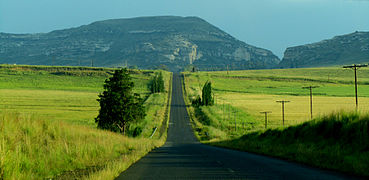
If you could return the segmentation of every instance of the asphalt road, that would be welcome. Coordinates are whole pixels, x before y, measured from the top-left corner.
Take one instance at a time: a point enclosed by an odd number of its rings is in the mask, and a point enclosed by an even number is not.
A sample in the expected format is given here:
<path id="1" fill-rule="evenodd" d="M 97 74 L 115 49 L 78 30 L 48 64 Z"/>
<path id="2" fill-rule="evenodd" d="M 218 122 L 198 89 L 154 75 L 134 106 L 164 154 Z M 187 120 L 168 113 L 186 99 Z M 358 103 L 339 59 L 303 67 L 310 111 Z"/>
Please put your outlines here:
<path id="1" fill-rule="evenodd" d="M 356 178 L 333 172 L 318 169 L 277 159 L 245 152 L 236 151 L 204 145 L 199 143 L 194 136 L 186 109 L 182 94 L 181 79 L 180 74 L 173 74 L 173 83 L 172 100 L 168 133 L 168 137 L 165 145 L 152 151 L 121 174 L 117 179 L 212 179 L 310 179 L 354 179 Z"/>

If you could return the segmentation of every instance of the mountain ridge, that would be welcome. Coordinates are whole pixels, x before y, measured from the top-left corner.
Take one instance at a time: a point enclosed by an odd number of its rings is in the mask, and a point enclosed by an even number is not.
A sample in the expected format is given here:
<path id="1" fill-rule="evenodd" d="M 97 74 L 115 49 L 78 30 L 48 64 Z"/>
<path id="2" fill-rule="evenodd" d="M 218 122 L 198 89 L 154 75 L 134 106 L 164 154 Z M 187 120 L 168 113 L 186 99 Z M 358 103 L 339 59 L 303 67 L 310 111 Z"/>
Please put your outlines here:
<path id="1" fill-rule="evenodd" d="M 282 60 L 277 67 L 280 68 L 289 68 L 312 67 L 330 66 L 337 65 L 341 65 L 359 63 L 369 63 L 369 32 L 363 31 L 357 31 L 352 33 L 336 36 L 330 39 L 326 39 L 318 42 L 302 45 L 292 47 L 288 47 L 284 53 Z"/>
<path id="2" fill-rule="evenodd" d="M 258 69 L 272 67 L 279 63 L 279 58 L 270 51 L 247 44 L 239 40 L 204 20 L 198 17 L 162 16 L 153 16 L 149 17 L 142 17 L 122 19 L 112 19 L 94 22 L 87 25 L 61 30 L 55 30 L 48 33 L 24 34 L 18 34 L 0 33 L 0 63 L 10 63 L 42 65 L 89 65 L 110 67 L 130 65 L 145 69 L 152 69 L 164 65 L 173 71 L 179 71 L 190 65 L 202 70 L 225 70 L 227 66 L 232 69 Z"/>

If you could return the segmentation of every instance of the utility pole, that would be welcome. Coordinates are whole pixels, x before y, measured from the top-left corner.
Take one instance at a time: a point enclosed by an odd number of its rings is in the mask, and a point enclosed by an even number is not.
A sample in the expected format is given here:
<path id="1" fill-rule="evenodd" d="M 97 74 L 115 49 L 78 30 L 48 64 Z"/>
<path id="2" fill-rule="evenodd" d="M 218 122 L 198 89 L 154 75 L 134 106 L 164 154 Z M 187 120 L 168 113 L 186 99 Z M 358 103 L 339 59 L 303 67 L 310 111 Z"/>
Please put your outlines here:
<path id="1" fill-rule="evenodd" d="M 352 68 L 354 70 L 355 80 L 355 93 L 356 107 L 356 111 L 358 111 L 358 103 L 357 88 L 357 70 L 361 67 L 366 67 L 369 65 L 357 65 L 355 64 L 351 66 L 343 66 L 343 68 Z"/>
<path id="2" fill-rule="evenodd" d="M 301 87 L 304 89 L 310 89 L 310 109 L 311 119 L 313 119 L 313 107 L 312 94 L 312 90 L 313 88 L 317 88 L 320 86 L 308 86 L 306 87 Z"/>
<path id="3" fill-rule="evenodd" d="M 265 114 L 265 129 L 267 129 L 268 118 L 267 114 L 268 116 L 268 113 L 273 113 L 270 111 L 263 111 L 265 112 L 261 112 L 259 113 Z"/>
<path id="4" fill-rule="evenodd" d="M 276 101 L 277 103 L 281 103 L 282 105 L 282 116 L 283 128 L 284 126 L 285 117 L 284 114 L 284 107 L 285 103 L 287 103 L 291 101 L 282 100 L 280 101 Z"/>

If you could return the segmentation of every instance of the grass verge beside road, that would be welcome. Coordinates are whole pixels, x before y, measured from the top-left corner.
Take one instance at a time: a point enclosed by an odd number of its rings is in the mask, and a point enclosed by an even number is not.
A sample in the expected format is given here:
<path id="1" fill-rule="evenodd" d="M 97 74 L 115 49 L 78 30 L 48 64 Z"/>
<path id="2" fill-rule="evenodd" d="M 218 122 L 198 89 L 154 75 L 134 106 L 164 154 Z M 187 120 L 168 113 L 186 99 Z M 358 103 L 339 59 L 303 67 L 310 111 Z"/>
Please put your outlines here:
<path id="1" fill-rule="evenodd" d="M 67 172 L 73 171 L 73 174 L 68 174 L 66 178 L 75 179 L 92 172 L 87 171 L 93 167 L 97 170 L 105 169 L 106 164 L 108 164 L 113 160 L 125 159 L 119 162 L 124 166 L 128 166 L 156 146 L 160 145 L 159 141 L 146 138 L 141 138 L 137 139 L 125 137 L 119 134 L 79 125 L 72 125 L 68 123 L 44 120 L 40 119 L 35 115 L 12 113 L 5 113 L 0 116 L 0 133 L 0 177 L 7 179 L 34 179 L 53 178 L 63 176 Z"/>
<path id="2" fill-rule="evenodd" d="M 339 112 L 297 125 L 282 129 L 272 129 L 250 133 L 236 139 L 208 143 L 212 145 L 241 150 L 277 157 L 311 165 L 326 169 L 332 169 L 362 176 L 369 176 L 369 114 L 360 114 Z"/>

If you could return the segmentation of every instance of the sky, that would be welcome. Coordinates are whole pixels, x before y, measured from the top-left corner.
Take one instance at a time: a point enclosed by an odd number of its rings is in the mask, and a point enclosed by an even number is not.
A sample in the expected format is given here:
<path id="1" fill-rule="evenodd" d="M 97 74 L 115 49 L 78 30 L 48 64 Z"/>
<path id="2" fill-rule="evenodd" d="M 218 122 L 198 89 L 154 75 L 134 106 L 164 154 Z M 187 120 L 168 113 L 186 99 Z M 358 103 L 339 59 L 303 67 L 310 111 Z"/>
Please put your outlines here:
<path id="1" fill-rule="evenodd" d="M 0 32 L 11 33 L 42 33 L 60 29 L 76 27 L 94 22 L 99 20 L 148 16 L 174 15 L 179 16 L 197 16 L 202 18 L 240 40 L 252 45 L 270 50 L 282 59 L 285 48 L 293 46 L 316 42 L 336 36 L 351 33 L 355 31 L 369 31 L 369 0 L 0 0 Z"/>

